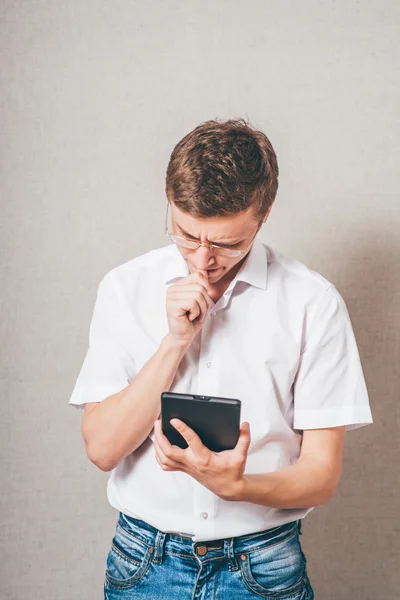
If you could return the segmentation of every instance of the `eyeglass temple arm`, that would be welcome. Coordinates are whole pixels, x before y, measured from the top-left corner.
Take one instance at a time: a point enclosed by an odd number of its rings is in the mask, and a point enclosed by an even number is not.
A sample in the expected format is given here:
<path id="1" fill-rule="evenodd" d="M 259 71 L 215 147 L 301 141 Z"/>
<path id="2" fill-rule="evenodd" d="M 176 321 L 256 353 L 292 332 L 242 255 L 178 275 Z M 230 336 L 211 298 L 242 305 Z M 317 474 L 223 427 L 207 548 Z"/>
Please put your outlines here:
<path id="1" fill-rule="evenodd" d="M 165 219 L 165 233 L 167 233 L 168 229 L 168 215 L 169 201 L 167 201 L 167 205 Z"/>

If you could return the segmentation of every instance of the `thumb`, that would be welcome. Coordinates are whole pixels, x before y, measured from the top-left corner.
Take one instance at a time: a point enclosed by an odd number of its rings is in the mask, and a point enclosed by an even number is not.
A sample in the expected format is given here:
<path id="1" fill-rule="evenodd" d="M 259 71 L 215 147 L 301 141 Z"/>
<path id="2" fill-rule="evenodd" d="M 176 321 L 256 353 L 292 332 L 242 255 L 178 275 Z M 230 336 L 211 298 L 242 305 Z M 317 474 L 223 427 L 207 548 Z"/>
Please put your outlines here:
<path id="1" fill-rule="evenodd" d="M 246 452 L 246 454 L 249 447 L 251 441 L 250 426 L 248 422 L 243 422 L 240 427 L 240 432 L 239 439 L 237 443 L 236 448 Z"/>

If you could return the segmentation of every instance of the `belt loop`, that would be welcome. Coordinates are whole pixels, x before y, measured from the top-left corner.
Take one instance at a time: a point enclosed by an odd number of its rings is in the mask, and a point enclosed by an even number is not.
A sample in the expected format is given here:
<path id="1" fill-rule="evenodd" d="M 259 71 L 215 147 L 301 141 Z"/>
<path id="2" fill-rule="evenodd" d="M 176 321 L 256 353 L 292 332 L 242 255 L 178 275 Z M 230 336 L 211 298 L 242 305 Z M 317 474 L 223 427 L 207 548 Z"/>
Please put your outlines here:
<path id="1" fill-rule="evenodd" d="M 229 538 L 224 540 L 224 550 L 225 554 L 230 562 L 229 570 L 231 571 L 239 569 L 237 561 L 235 557 L 234 550 L 234 538 Z"/>
<path id="2" fill-rule="evenodd" d="M 163 552 L 165 539 L 167 534 L 166 533 L 159 530 L 157 533 L 155 543 L 154 557 L 153 559 L 155 563 L 161 564 L 163 559 Z"/>
<path id="3" fill-rule="evenodd" d="M 297 522 L 299 535 L 302 535 L 302 525 L 301 520 L 300 518 Z"/>

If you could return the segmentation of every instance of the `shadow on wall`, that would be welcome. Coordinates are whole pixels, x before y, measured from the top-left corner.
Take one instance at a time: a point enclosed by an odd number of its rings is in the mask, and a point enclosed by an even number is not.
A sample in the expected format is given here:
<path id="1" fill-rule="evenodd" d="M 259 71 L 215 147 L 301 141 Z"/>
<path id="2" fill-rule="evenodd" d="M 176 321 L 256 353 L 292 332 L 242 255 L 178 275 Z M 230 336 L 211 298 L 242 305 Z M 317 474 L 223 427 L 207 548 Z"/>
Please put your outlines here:
<path id="1" fill-rule="evenodd" d="M 374 422 L 372 426 L 365 428 L 365 434 L 371 435 L 376 444 L 378 435 L 386 432 L 385 427 L 393 427 L 399 395 L 400 377 L 400 237 L 379 236 L 373 231 L 369 239 L 364 238 L 357 243 L 354 239 L 353 248 L 345 250 L 338 248 L 336 254 L 336 272 L 331 273 L 331 279 L 342 295 L 348 308 L 356 337 L 369 393 Z M 389 439 L 385 437 L 381 440 L 384 445 L 394 442 L 394 438 Z"/>
<path id="2" fill-rule="evenodd" d="M 304 545 L 310 557 L 310 577 L 317 596 L 329 600 L 347 600 L 351 597 L 369 600 L 380 597 L 395 598 L 399 583 L 398 557 L 399 553 L 398 530 L 398 500 L 400 449 L 398 445 L 400 372 L 400 238 L 372 231 L 369 236 L 359 239 L 355 238 L 329 251 L 329 267 L 321 264 L 315 267 L 335 285 L 346 302 L 356 337 L 368 390 L 374 423 L 358 430 L 346 433 L 342 477 L 334 497 L 327 503 L 312 512 L 305 525 Z"/>

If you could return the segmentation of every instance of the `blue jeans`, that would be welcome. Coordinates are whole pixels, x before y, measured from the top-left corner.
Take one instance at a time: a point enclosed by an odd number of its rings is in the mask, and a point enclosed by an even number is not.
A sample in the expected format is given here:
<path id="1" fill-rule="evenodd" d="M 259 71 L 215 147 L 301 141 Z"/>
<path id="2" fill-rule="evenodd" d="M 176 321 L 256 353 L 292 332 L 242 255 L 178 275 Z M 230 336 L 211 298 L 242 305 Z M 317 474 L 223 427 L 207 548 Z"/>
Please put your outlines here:
<path id="1" fill-rule="evenodd" d="M 293 521 L 284 525 L 253 534 L 202 542 L 193 542 L 191 538 L 163 532 L 140 520 L 119 513 L 116 531 L 107 559 L 104 587 L 104 598 L 109 600 L 145 598 L 149 600 L 253 600 L 260 597 L 272 600 L 312 600 L 315 596 L 306 571 L 306 558 L 300 545 L 301 521 Z"/>

